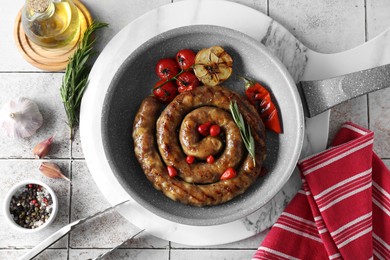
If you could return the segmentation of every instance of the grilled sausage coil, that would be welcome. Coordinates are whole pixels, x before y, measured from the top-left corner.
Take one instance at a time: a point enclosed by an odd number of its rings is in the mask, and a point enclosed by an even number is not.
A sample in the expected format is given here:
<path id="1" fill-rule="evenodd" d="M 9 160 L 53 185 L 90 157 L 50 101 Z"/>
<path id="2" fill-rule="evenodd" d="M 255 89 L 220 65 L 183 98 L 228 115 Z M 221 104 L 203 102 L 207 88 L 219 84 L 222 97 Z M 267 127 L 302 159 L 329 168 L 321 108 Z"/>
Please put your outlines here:
<path id="1" fill-rule="evenodd" d="M 135 118 L 133 128 L 133 137 L 136 157 L 146 176 L 156 189 L 161 190 L 167 197 L 180 202 L 196 206 L 208 206 L 221 204 L 244 192 L 257 178 L 260 174 L 263 161 L 265 157 L 265 135 L 264 126 L 254 107 L 234 92 L 220 86 L 210 87 L 203 86 L 191 91 L 180 94 L 166 107 L 160 115 L 161 105 L 155 97 L 151 96 L 144 99 Z M 255 165 L 252 158 L 246 150 L 241 138 L 239 130 L 231 116 L 229 107 L 231 101 L 236 101 L 240 111 L 250 128 L 255 141 Z M 222 130 L 221 136 L 208 136 L 203 139 L 197 131 L 197 127 L 206 122 L 219 125 Z M 238 175 L 234 178 L 221 181 L 220 177 L 228 167 L 234 168 Z M 173 178 L 168 175 L 167 166 L 174 166 L 179 175 Z M 187 155 L 192 155 L 197 159 L 195 163 L 189 165 L 186 161 Z M 214 163 L 208 164 L 204 160 L 208 155 L 212 155 L 216 158 Z"/>

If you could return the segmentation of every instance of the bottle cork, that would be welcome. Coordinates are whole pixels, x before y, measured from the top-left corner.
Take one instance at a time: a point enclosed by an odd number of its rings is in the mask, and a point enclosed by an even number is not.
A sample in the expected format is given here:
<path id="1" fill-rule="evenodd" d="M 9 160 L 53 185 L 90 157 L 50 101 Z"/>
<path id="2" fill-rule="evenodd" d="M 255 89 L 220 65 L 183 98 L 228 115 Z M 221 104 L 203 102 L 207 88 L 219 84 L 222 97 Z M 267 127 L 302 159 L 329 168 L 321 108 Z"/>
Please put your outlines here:
<path id="1" fill-rule="evenodd" d="M 40 13 L 45 12 L 49 5 L 49 1 L 47 0 L 29 0 L 28 2 L 29 8 L 30 8 L 35 12 L 36 12 Z"/>

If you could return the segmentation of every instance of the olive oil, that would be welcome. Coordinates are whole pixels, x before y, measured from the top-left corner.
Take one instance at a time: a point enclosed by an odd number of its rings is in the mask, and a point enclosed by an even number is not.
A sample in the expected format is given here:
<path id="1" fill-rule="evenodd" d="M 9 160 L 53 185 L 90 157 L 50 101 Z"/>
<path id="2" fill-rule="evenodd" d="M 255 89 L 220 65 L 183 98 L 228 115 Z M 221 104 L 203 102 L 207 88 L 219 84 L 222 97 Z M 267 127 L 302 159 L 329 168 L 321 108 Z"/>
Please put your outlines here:
<path id="1" fill-rule="evenodd" d="M 37 45 L 46 48 L 60 48 L 72 44 L 74 45 L 74 40 L 77 41 L 80 28 L 78 9 L 71 0 L 27 0 L 22 15 L 22 22 L 23 28 L 28 38 Z"/>

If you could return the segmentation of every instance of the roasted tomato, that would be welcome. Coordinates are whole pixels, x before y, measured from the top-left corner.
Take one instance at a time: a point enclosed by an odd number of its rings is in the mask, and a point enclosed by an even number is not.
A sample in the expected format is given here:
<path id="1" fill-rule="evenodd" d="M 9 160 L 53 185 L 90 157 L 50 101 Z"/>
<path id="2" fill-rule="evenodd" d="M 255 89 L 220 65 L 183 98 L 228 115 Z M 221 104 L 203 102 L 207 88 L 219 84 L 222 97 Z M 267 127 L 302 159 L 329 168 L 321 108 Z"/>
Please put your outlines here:
<path id="1" fill-rule="evenodd" d="M 154 96 L 163 103 L 168 103 L 174 99 L 177 95 L 178 94 L 177 87 L 172 81 L 160 80 L 155 85 L 153 91 Z"/>
<path id="2" fill-rule="evenodd" d="M 190 72 L 184 72 L 177 77 L 177 81 L 178 89 L 179 93 L 192 90 L 199 86 L 199 81 L 195 75 L 196 74 L 194 74 Z"/>
<path id="3" fill-rule="evenodd" d="M 195 157 L 190 155 L 186 157 L 186 162 L 189 164 L 191 164 L 195 162 Z"/>
<path id="4" fill-rule="evenodd" d="M 180 50 L 176 55 L 176 60 L 182 70 L 186 70 L 191 68 L 194 65 L 195 61 L 195 57 L 196 55 L 192 50 L 188 49 L 182 49 L 184 50 Z"/>
<path id="5" fill-rule="evenodd" d="M 213 136 L 218 136 L 220 134 L 221 130 L 221 129 L 219 125 L 212 125 L 210 128 L 210 135 Z"/>
<path id="6" fill-rule="evenodd" d="M 237 174 L 234 168 L 228 168 L 222 175 L 220 178 L 220 180 L 226 180 L 231 179 L 235 177 L 236 177 Z"/>
<path id="7" fill-rule="evenodd" d="M 174 59 L 170 58 L 163 58 L 165 59 L 160 59 L 157 63 L 155 69 L 155 71 L 157 75 L 160 79 L 169 79 L 175 76 L 179 73 L 179 67 L 177 63 Z"/>
<path id="8" fill-rule="evenodd" d="M 173 178 L 173 177 L 177 176 L 177 170 L 172 166 L 167 166 L 168 173 L 169 177 Z"/>
<path id="9" fill-rule="evenodd" d="M 200 134 L 205 137 L 209 135 L 210 133 L 211 122 L 206 122 L 206 123 L 199 125 L 197 129 Z"/>

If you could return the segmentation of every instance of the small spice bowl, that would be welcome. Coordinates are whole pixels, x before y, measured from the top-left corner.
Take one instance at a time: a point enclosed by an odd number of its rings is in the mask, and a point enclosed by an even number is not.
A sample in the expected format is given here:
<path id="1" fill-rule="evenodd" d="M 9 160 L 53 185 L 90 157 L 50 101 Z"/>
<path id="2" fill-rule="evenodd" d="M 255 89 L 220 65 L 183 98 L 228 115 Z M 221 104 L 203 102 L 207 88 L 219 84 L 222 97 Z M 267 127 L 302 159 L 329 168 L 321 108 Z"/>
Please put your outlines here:
<path id="1" fill-rule="evenodd" d="M 10 225 L 17 230 L 22 232 L 31 233 L 39 231 L 50 225 L 54 220 L 58 211 L 58 200 L 53 190 L 43 182 L 35 180 L 25 180 L 19 183 L 18 183 L 11 188 L 4 199 L 3 209 L 4 215 Z"/>

